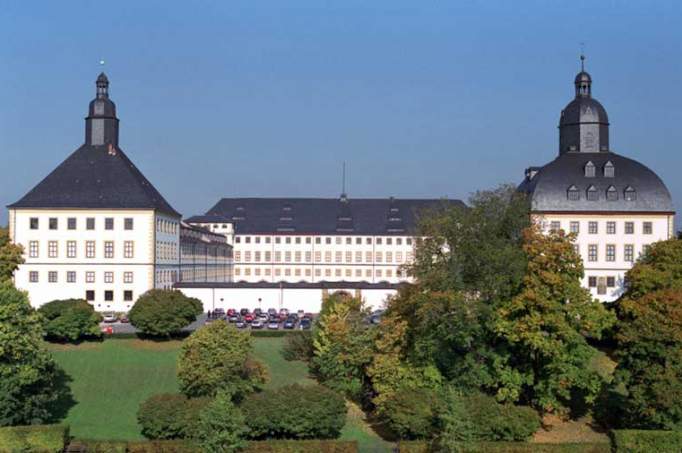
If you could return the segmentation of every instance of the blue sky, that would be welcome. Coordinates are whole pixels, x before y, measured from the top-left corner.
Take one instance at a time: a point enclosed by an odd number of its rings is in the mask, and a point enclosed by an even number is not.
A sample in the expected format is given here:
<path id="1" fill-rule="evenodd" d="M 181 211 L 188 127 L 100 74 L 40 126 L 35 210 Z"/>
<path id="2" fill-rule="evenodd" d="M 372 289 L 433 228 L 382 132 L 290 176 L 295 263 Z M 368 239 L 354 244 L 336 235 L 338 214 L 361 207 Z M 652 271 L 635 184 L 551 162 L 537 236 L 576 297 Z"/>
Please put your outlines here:
<path id="1" fill-rule="evenodd" d="M 339 196 L 342 161 L 347 161 L 349 197 L 436 197 L 465 198 L 473 191 L 520 180 L 526 166 L 546 163 L 557 155 L 559 111 L 573 98 L 572 80 L 579 67 L 580 42 L 586 43 L 587 68 L 594 78 L 593 93 L 606 107 L 611 121 L 611 148 L 650 166 L 665 180 L 679 209 L 681 205 L 682 81 L 682 6 L 681 2 L 589 1 L 337 1 L 228 1 L 4 2 L 0 10 L 0 151 L 4 168 L 0 182 L 0 204 L 6 205 L 17 200 L 82 143 L 87 105 L 94 95 L 94 82 L 103 58 L 121 123 L 121 146 L 175 208 L 187 216 L 204 212 L 223 196 Z M 0 223 L 6 223 L 6 210 L 1 210 Z"/>

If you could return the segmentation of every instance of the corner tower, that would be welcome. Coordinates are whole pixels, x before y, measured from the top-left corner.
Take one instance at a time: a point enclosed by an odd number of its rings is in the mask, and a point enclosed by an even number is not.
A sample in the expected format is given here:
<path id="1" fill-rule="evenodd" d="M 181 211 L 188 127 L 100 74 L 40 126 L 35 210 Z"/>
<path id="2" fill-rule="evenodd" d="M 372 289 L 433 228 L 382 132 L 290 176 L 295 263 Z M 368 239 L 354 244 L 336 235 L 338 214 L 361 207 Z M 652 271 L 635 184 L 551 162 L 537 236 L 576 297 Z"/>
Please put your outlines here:
<path id="1" fill-rule="evenodd" d="M 116 115 L 116 107 L 113 101 L 109 100 L 109 82 L 107 76 L 101 72 L 96 81 L 96 97 L 90 102 L 88 115 L 86 119 L 85 144 L 95 146 L 109 144 L 114 146 L 118 146 L 118 133 L 119 121 Z"/>

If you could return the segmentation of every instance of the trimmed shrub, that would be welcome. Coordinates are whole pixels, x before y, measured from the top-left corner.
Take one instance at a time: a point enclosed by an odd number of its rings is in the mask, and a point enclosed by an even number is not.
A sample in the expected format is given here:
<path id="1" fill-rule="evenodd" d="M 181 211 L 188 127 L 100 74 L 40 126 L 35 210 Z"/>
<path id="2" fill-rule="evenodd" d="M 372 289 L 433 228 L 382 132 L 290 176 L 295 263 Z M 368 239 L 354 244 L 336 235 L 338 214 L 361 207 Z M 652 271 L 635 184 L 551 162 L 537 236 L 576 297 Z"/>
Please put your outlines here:
<path id="1" fill-rule="evenodd" d="M 195 437 L 199 413 L 207 405 L 210 400 L 203 398 L 189 399 L 181 394 L 158 394 L 150 397 L 141 404 L 137 416 L 138 421 L 142 428 L 142 434 L 149 439 L 178 439 Z"/>
<path id="2" fill-rule="evenodd" d="M 438 452 L 467 453 L 611 453 L 611 447 L 610 443 L 541 443 L 519 442 L 463 442 L 453 444 L 450 449 L 436 448 L 429 450 L 406 450 L 409 452 L 418 452 L 420 453 L 428 451 Z"/>
<path id="3" fill-rule="evenodd" d="M 182 347 L 178 361 L 178 375 L 181 391 L 186 395 L 191 397 L 202 396 L 213 396 L 220 390 L 230 392 L 236 400 L 241 399 L 244 395 L 260 388 L 267 380 L 266 370 L 261 363 L 251 358 L 252 344 L 249 333 L 245 331 L 239 331 L 235 327 L 224 322 L 214 322 L 199 329 L 183 341 Z"/>
<path id="4" fill-rule="evenodd" d="M 71 447 L 84 449 L 89 453 L 126 453 L 128 442 L 124 441 L 105 440 L 75 439 L 70 442 Z"/>
<path id="5" fill-rule="evenodd" d="M 153 440 L 155 441 L 131 442 L 127 442 L 127 453 L 200 453 L 201 451 L 197 445 L 190 441 L 180 440 Z"/>
<path id="6" fill-rule="evenodd" d="M 220 453 L 238 451 L 246 445 L 245 439 L 248 429 L 241 411 L 232 401 L 232 395 L 221 391 L 213 401 L 206 406 L 200 413 L 197 431 L 197 439 L 203 453 Z"/>
<path id="7" fill-rule="evenodd" d="M 439 420 L 438 416 L 443 411 L 442 392 L 439 393 L 432 389 L 424 388 L 403 389 L 394 393 L 384 401 L 382 408 L 383 417 L 388 427 L 402 439 L 429 438 L 438 430 Z"/>
<path id="8" fill-rule="evenodd" d="M 283 356 L 286 360 L 291 361 L 295 360 L 308 361 L 314 356 L 314 349 L 311 331 L 300 331 L 295 331 L 285 337 L 282 353 Z"/>
<path id="9" fill-rule="evenodd" d="M 441 437 L 441 443 L 446 446 L 463 441 L 515 441 L 526 440 L 541 427 L 540 418 L 536 411 L 529 407 L 498 403 L 493 397 L 479 393 L 471 395 L 462 396 L 455 390 L 448 390 L 446 397 L 446 408 L 442 417 L 443 431 Z"/>
<path id="10" fill-rule="evenodd" d="M 288 440 L 272 440 L 268 441 L 250 441 L 244 451 L 244 453 L 358 453 L 359 449 L 356 441 L 318 440 L 300 440 L 296 441 Z"/>
<path id="11" fill-rule="evenodd" d="M 26 426 L 6 427 L 0 428 L 0 453 L 19 452 L 30 452 L 53 453 L 62 452 L 69 437 L 69 427 L 66 425 L 35 425 L 31 426 Z"/>
<path id="12" fill-rule="evenodd" d="M 277 438 L 310 439 L 314 438 L 321 439 L 337 437 L 345 423 L 347 411 L 343 397 L 327 388 L 316 384 L 308 386 L 294 384 L 248 396 L 243 402 L 241 407 L 246 419 L 250 437 L 256 439 L 271 437 Z"/>
<path id="13" fill-rule="evenodd" d="M 151 289 L 139 297 L 130 311 L 128 316 L 132 325 L 138 329 L 144 334 L 157 337 L 168 337 L 195 321 L 197 316 L 203 312 L 203 306 L 200 300 L 188 297 L 176 290 L 167 290 Z"/>
<path id="14" fill-rule="evenodd" d="M 650 452 L 663 453 L 670 453 L 682 451 L 682 431 L 626 430 L 613 430 L 611 433 L 615 453 L 646 453 Z"/>
<path id="15" fill-rule="evenodd" d="M 102 336 L 99 325 L 101 317 L 88 302 L 82 299 L 67 299 L 65 300 L 56 300 L 43 305 L 37 311 L 46 319 L 45 330 L 46 338 L 50 340 L 75 342 L 82 339 L 91 338 L 98 338 Z"/>

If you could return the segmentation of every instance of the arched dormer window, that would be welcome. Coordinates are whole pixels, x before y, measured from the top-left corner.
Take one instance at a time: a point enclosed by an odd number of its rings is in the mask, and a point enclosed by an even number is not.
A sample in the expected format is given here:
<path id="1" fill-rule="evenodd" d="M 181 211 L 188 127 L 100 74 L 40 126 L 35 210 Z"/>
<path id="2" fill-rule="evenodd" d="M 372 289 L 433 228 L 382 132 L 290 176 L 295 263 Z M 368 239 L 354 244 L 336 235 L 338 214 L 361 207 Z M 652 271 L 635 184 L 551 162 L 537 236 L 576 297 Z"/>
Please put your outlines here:
<path id="1" fill-rule="evenodd" d="M 617 201 L 618 199 L 618 193 L 615 187 L 610 185 L 606 191 L 606 197 L 607 201 Z"/>
<path id="2" fill-rule="evenodd" d="M 633 187 L 629 186 L 627 186 L 624 191 L 624 197 L 625 201 L 635 201 L 637 197 L 636 192 L 636 191 Z"/>
<path id="3" fill-rule="evenodd" d="M 584 171 L 585 177 L 586 177 L 590 178 L 595 177 L 595 168 L 594 164 L 590 161 L 589 161 L 585 164 Z"/>
<path id="4" fill-rule="evenodd" d="M 589 201 L 597 201 L 598 199 L 598 192 L 596 188 L 592 185 L 591 185 L 587 188 L 586 193 L 586 199 Z"/>
<path id="5" fill-rule="evenodd" d="M 604 177 L 611 178 L 615 177 L 615 168 L 612 162 L 608 160 L 604 166 L 603 171 Z"/>
<path id="6" fill-rule="evenodd" d="M 568 200 L 572 201 L 576 201 L 580 200 L 580 193 L 578 189 L 575 185 L 571 185 L 567 190 L 567 196 Z"/>

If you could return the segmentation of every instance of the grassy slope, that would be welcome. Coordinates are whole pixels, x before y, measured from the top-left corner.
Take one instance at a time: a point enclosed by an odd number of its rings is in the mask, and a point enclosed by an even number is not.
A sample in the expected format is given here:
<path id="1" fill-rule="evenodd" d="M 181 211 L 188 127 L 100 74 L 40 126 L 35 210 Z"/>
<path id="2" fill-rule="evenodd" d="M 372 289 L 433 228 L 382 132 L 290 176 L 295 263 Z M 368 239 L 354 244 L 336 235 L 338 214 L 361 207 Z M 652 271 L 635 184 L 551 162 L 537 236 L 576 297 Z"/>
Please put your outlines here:
<path id="1" fill-rule="evenodd" d="M 101 343 L 87 343 L 77 346 L 49 346 L 58 362 L 73 379 L 70 385 L 77 404 L 70 410 L 65 422 L 71 425 L 71 434 L 77 438 L 134 440 L 142 438 L 136 419 L 136 413 L 141 401 L 156 393 L 178 391 L 175 366 L 180 345 L 179 342 L 156 343 L 131 339 L 109 339 Z M 267 387 L 272 388 L 295 383 L 304 385 L 314 383 L 309 377 L 307 366 L 304 362 L 289 362 L 283 359 L 281 353 L 284 338 L 254 338 L 255 357 L 267 365 L 270 377 Z M 362 452 L 391 452 L 391 444 L 382 440 L 365 421 L 362 411 L 349 402 L 348 422 L 342 431 L 341 440 L 358 440 Z"/>

